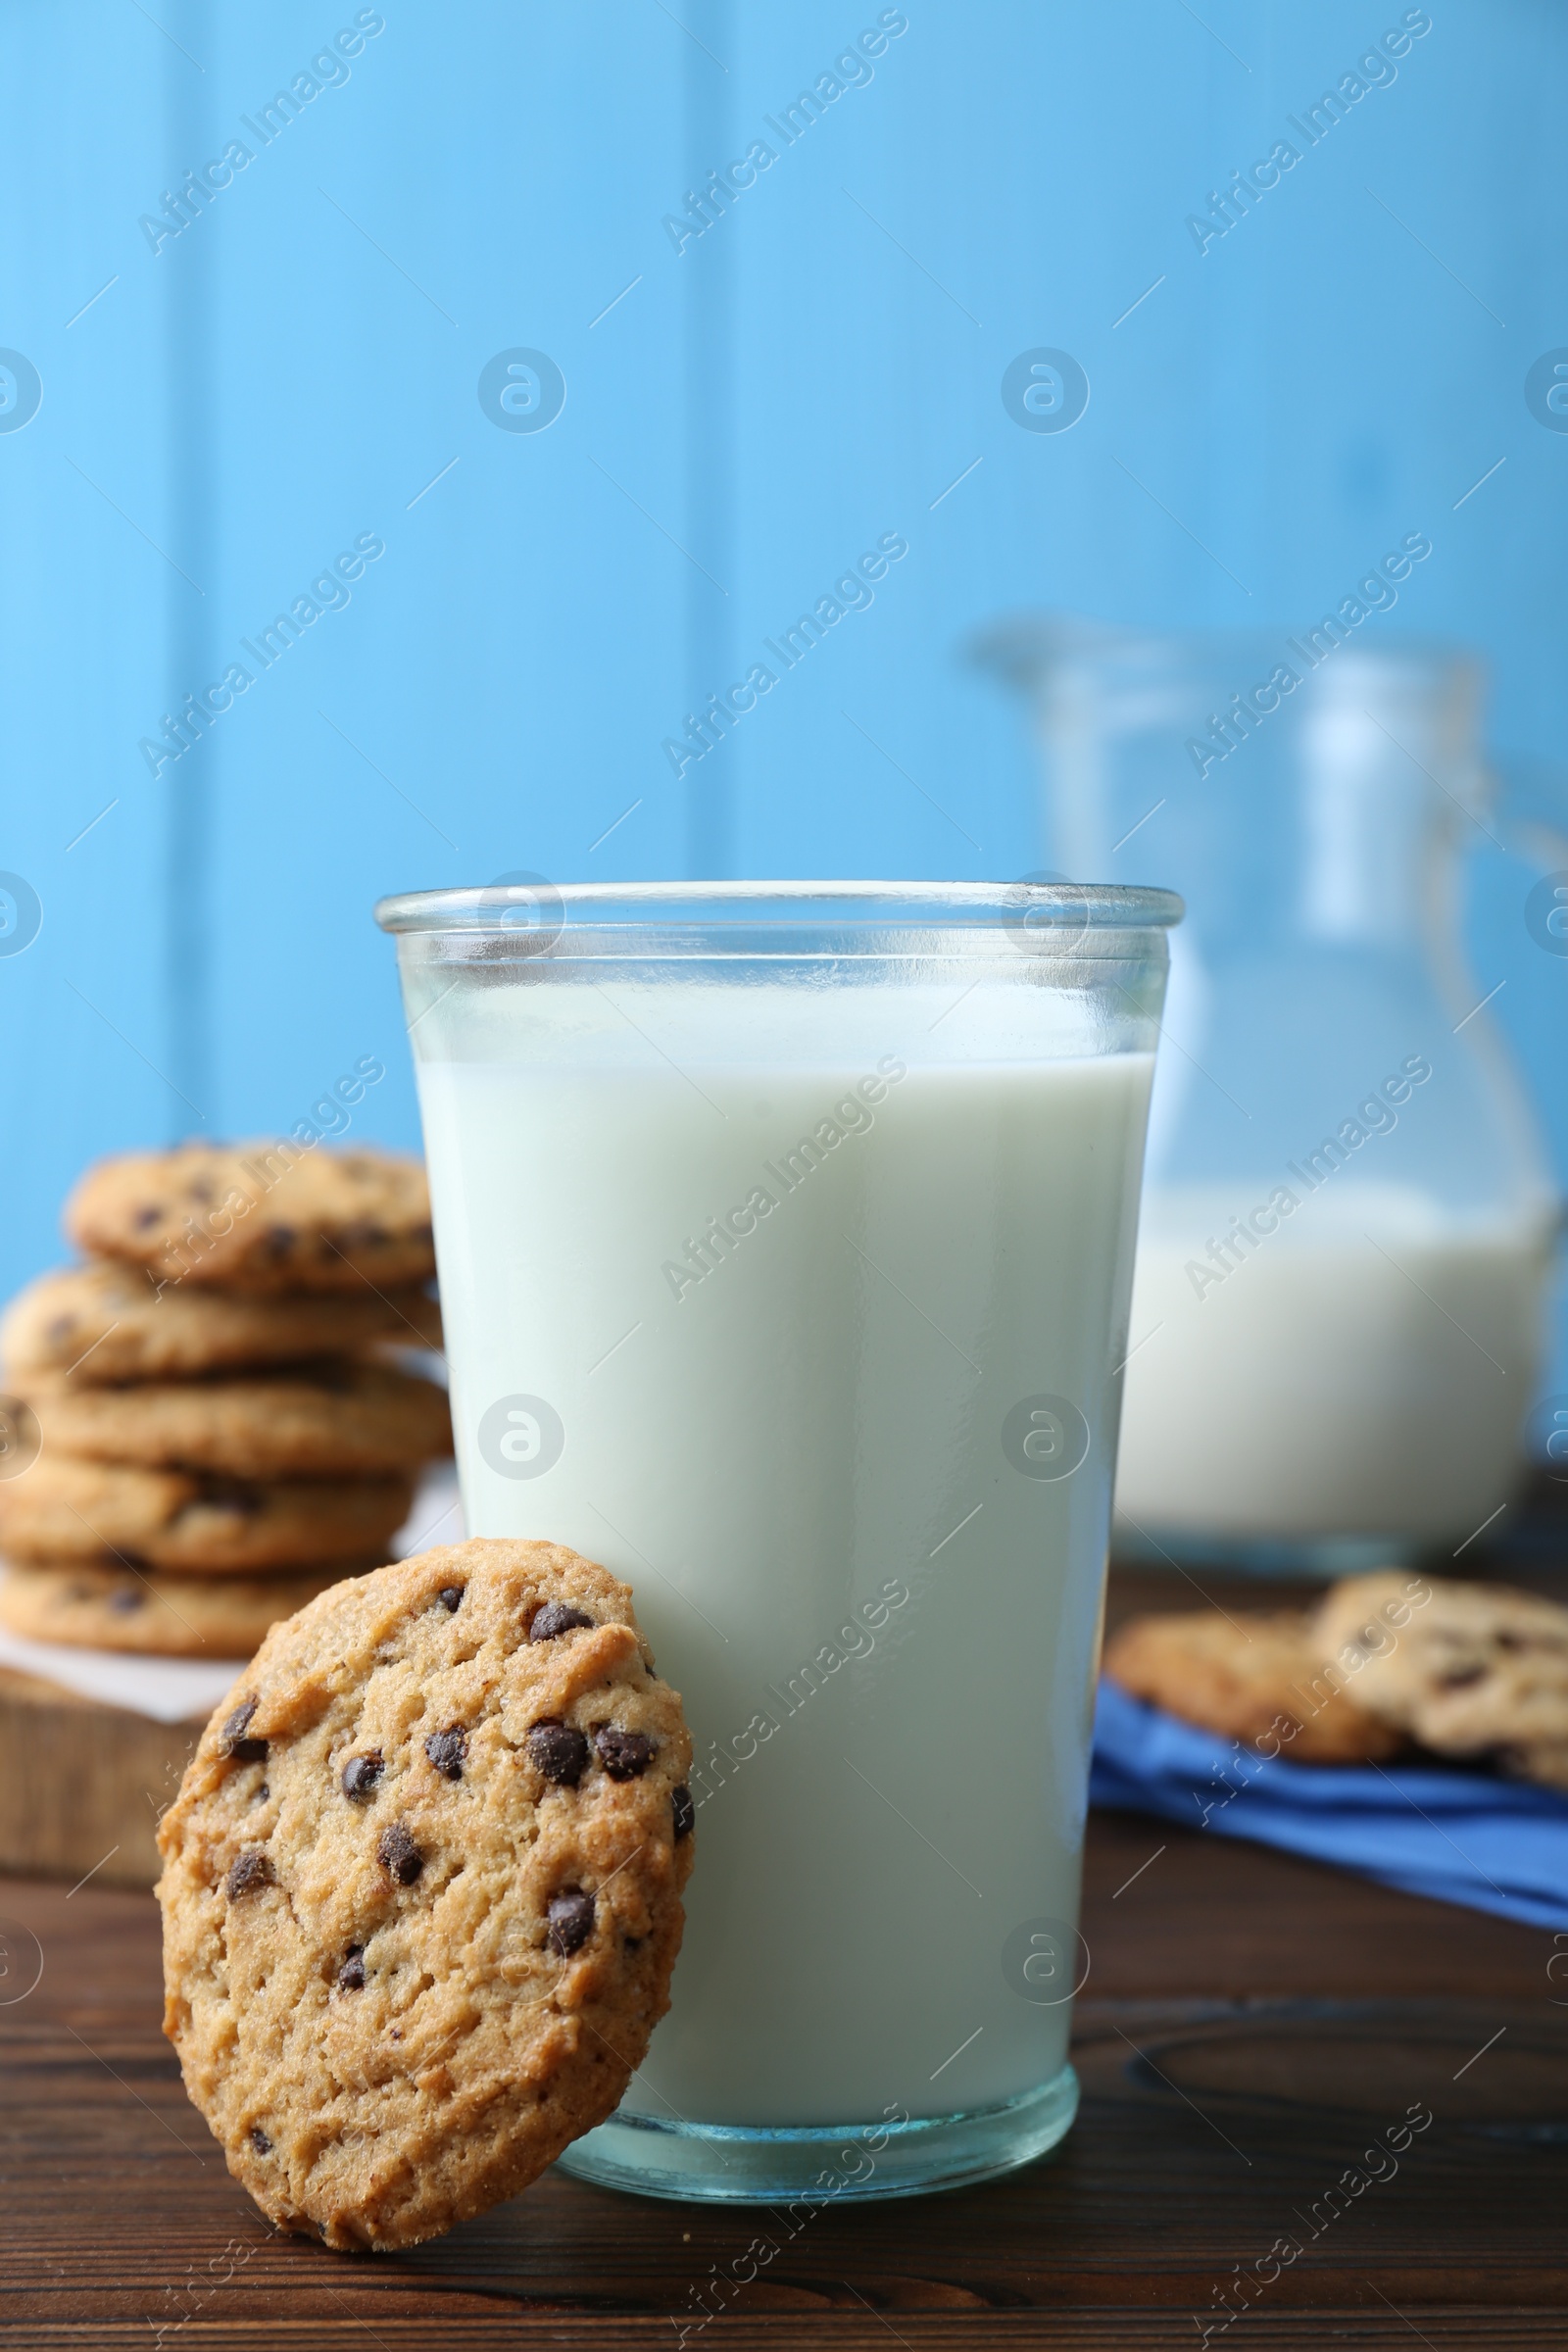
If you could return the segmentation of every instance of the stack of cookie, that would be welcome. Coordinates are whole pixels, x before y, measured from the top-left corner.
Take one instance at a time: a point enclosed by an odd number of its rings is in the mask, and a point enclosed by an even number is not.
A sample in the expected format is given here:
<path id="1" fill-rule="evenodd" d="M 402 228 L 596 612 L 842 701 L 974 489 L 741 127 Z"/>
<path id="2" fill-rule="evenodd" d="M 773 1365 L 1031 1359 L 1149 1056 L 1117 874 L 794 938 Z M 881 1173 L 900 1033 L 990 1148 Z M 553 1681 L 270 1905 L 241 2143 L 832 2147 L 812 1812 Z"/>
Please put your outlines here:
<path id="1" fill-rule="evenodd" d="M 1541 1785 L 1568 1789 L 1568 1608 L 1520 1590 L 1388 1571 L 1336 1583 L 1314 1611 L 1234 1617 L 1217 1608 L 1136 1618 L 1107 1642 L 1103 1671 L 1124 1689 L 1176 1716 L 1275 1756 L 1301 1763 L 1375 1762 L 1412 1749 L 1454 1762 L 1483 1763 Z"/>
<path id="2" fill-rule="evenodd" d="M 0 1355 L 13 1417 L 36 1458 L 0 1484 L 0 1623 L 32 1639 L 171 1655 L 248 1656 L 273 1624 L 340 1578 L 385 1561 L 424 1463 L 451 1450 L 445 1391 L 398 1364 L 395 1351 L 439 1344 L 428 1198 L 421 1166 L 382 1154 L 276 1146 L 200 1147 L 102 1163 L 88 1172 L 67 1204 L 66 1229 L 88 1262 L 42 1276 L 15 1300 L 0 1326 Z"/>

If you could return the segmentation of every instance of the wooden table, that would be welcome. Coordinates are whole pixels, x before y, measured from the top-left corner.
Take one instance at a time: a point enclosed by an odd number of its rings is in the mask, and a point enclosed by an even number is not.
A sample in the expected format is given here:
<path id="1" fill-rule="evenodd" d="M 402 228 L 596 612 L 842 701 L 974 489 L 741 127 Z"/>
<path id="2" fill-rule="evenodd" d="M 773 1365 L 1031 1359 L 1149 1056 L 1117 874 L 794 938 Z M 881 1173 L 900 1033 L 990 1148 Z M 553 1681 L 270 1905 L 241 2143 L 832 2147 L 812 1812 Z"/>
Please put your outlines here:
<path id="1" fill-rule="evenodd" d="M 1568 1962 L 1551 1974 L 1552 1936 L 1383 1889 L 1266 1850 L 1128 1816 L 1096 1816 L 1089 1840 L 1084 1927 L 1093 1966 L 1077 2011 L 1076 2060 L 1086 2091 L 1079 2124 L 1054 2157 L 992 2186 L 939 2198 L 821 2212 L 790 2241 L 768 2215 L 623 2199 L 550 2174 L 523 2198 L 405 2256 L 351 2258 L 274 2233 L 226 2173 L 161 2036 L 157 1915 L 150 1895 L 0 1880 L 0 1913 L 34 1936 L 44 1964 L 35 1989 L 0 2008 L 0 2345 L 394 2346 L 562 2345 L 599 2352 L 686 2343 L 887 2352 L 887 2348 L 1196 2346 L 1238 2264 L 1279 2270 L 1218 2344 L 1457 2346 L 1469 2352 L 1568 2345 Z M 1434 2117 L 1388 2177 L 1348 2198 L 1328 2193 L 1375 2138 L 1414 2106 Z M 1122 1575 L 1115 1605 L 1176 1605 L 1172 1585 Z M 0 1998 L 30 1977 L 31 1946 L 15 1935 Z M 744 2284 L 752 2240 L 767 2235 L 781 2248 Z M 1286 2266 L 1269 2249 L 1293 2238 L 1303 2250 Z M 1230 1606 L 1239 1589 L 1203 1580 Z"/>

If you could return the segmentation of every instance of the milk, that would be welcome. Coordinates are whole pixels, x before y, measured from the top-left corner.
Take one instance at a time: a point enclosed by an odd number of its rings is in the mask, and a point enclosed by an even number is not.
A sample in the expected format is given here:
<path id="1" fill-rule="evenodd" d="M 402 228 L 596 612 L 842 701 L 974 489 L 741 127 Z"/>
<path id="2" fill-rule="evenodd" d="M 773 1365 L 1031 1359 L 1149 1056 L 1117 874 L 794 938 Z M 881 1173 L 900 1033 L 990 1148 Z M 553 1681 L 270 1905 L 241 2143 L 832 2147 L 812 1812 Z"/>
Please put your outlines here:
<path id="1" fill-rule="evenodd" d="M 1543 1290 L 1552 1241 L 1540 1207 L 1467 1217 L 1442 1208 L 1413 1187 L 1350 1181 L 1309 1199 L 1246 1247 L 1235 1244 L 1232 1195 L 1199 1189 L 1151 1197 L 1139 1245 L 1116 1504 L 1128 1537 L 1279 1541 L 1359 1535 L 1457 1546 L 1514 1493 L 1542 1342 Z M 1211 1257 L 1207 1243 L 1231 1233 L 1232 1247 Z"/>
<path id="2" fill-rule="evenodd" d="M 1093 1686 L 1150 1057 L 1138 1054 L 1031 1064 L 1013 1029 L 1041 1012 L 974 994 L 943 1034 L 956 990 L 858 998 L 837 1054 L 832 1007 L 808 1013 L 808 1059 L 787 1057 L 803 1019 L 757 990 L 726 1022 L 686 1025 L 677 992 L 617 990 L 612 1013 L 588 991 L 555 989 L 547 1017 L 527 989 L 497 990 L 482 1014 L 431 1030 L 481 1045 L 484 1058 L 447 1059 L 430 1034 L 419 1071 L 461 1471 L 470 1530 L 570 1544 L 630 1581 L 662 1673 L 681 1690 L 697 1747 L 698 1855 L 672 2006 L 624 2103 L 633 2114 L 735 2125 L 839 2124 L 901 2105 L 915 2118 L 990 2105 L 1046 2082 L 1065 2064 Z"/>

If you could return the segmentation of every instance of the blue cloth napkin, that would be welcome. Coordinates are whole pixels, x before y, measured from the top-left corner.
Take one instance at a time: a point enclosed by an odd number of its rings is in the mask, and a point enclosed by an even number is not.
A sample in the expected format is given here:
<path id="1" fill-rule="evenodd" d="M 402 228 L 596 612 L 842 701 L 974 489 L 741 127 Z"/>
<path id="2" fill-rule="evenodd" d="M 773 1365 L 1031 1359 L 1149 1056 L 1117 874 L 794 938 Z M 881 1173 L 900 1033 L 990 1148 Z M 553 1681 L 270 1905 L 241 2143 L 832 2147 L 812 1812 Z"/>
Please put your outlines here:
<path id="1" fill-rule="evenodd" d="M 1477 1773 L 1421 1766 L 1327 1766 L 1269 1759 L 1141 1702 L 1107 1680 L 1099 1687 L 1090 1802 L 1266 1843 L 1377 1880 L 1405 1891 L 1466 1905 L 1538 1927 L 1568 1931 L 1568 1796 Z"/>

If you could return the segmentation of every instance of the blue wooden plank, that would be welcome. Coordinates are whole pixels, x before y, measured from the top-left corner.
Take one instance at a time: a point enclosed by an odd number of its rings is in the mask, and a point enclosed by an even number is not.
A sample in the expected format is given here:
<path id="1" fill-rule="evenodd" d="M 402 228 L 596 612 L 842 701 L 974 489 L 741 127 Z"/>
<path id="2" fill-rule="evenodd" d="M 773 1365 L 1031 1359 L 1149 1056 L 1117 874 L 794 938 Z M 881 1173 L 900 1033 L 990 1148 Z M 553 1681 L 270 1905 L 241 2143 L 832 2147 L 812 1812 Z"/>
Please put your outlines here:
<path id="1" fill-rule="evenodd" d="M 290 1123 L 355 1058 L 387 1061 L 361 1127 L 408 1143 L 416 1132 L 389 950 L 368 917 L 379 891 L 529 867 L 563 878 L 690 872 L 1009 873 L 1038 862 L 1033 771 L 1018 716 L 962 654 L 975 629 L 1006 609 L 1056 604 L 1152 624 L 1290 623 L 1344 592 L 1392 529 L 1430 528 L 1437 550 L 1395 619 L 1478 642 L 1494 664 L 1499 737 L 1561 756 L 1567 443 L 1525 408 L 1525 368 L 1563 329 L 1565 193 L 1554 156 L 1568 74 L 1568 25 L 1530 0 L 1456 0 L 1252 208 L 1200 249 L 1187 220 L 1348 72 L 1383 25 L 1356 5 L 1083 8 L 1003 0 L 980 17 L 949 0 L 906 10 L 804 0 L 784 11 L 608 0 L 566 11 L 482 0 L 464 12 L 211 6 L 43 8 L 0 5 L 0 222 L 10 266 L 1 341 L 31 352 L 47 387 L 38 417 L 0 441 L 7 795 L 0 864 L 31 873 L 47 906 L 44 932 L 0 977 L 29 1150 L 9 1165 L 0 1281 L 40 1260 L 66 1179 L 88 1153 L 198 1125 L 251 1132 Z M 1473 950 L 1554 1105 L 1566 1103 L 1560 972 L 1524 933 L 1522 870 L 1486 876 Z M 1059 435 L 1023 431 L 1001 398 L 1008 361 L 1039 345 L 1074 352 L 1092 385 L 1083 418 Z M 478 398 L 485 363 L 523 346 L 551 354 L 567 389 L 546 430 L 505 430 Z M 762 650 L 890 532 L 909 550 L 793 665 Z M 234 662 L 253 674 L 195 747 L 152 776 L 136 743 Z M 155 253 L 137 220 L 234 141 L 249 157 Z M 778 678 L 699 760 L 663 747 L 760 661 Z M 327 608 L 268 659 L 259 632 L 312 594 Z M 368 536 L 385 543 L 339 599 L 329 568 Z"/>
<path id="2" fill-rule="evenodd" d="M 0 433 L 0 627 L 6 688 L 0 699 L 0 866 L 25 875 L 41 903 L 42 927 L 24 951 L 0 955 L 0 1022 L 6 1050 L 6 1147 L 0 1184 L 0 1295 L 63 1251 L 57 1229 L 61 1200 L 81 1165 L 112 1143 L 156 1142 L 199 1126 L 205 1103 L 190 1092 L 173 1047 L 164 959 L 168 809 L 136 755 L 136 739 L 168 692 L 165 653 L 172 621 L 200 599 L 173 564 L 165 324 L 138 272 L 136 216 L 162 171 L 165 75 L 160 35 L 134 13 L 104 7 L 69 13 L 11 6 L 0 17 L 0 231 L 5 249 L 2 344 L 24 353 L 41 377 L 42 402 L 31 421 Z"/>
<path id="3" fill-rule="evenodd" d="M 213 216 L 223 373 L 217 455 L 223 642 L 241 647 L 359 538 L 385 543 L 348 593 L 265 668 L 218 739 L 215 887 L 220 915 L 217 1017 L 225 1045 L 224 1123 L 250 1127 L 285 1122 L 349 1061 L 373 1052 L 395 1072 L 365 1116 L 412 1141 L 415 1123 L 390 952 L 369 926 L 369 906 L 381 890 L 533 870 L 679 870 L 684 813 L 631 714 L 679 659 L 681 528 L 673 320 L 631 291 L 663 189 L 640 133 L 679 123 L 680 82 L 664 21 L 624 15 L 594 81 L 607 135 L 591 143 L 558 97 L 582 72 L 582 39 L 545 12 L 472 11 L 458 42 L 431 21 L 387 20 L 341 87 L 326 91 L 259 156 L 243 200 Z M 478 398 L 481 372 L 494 354 L 522 346 L 552 354 L 567 382 L 564 408 L 538 433 L 502 430 Z M 217 70 L 226 107 L 277 83 L 303 35 L 304 17 L 222 23 Z"/>

